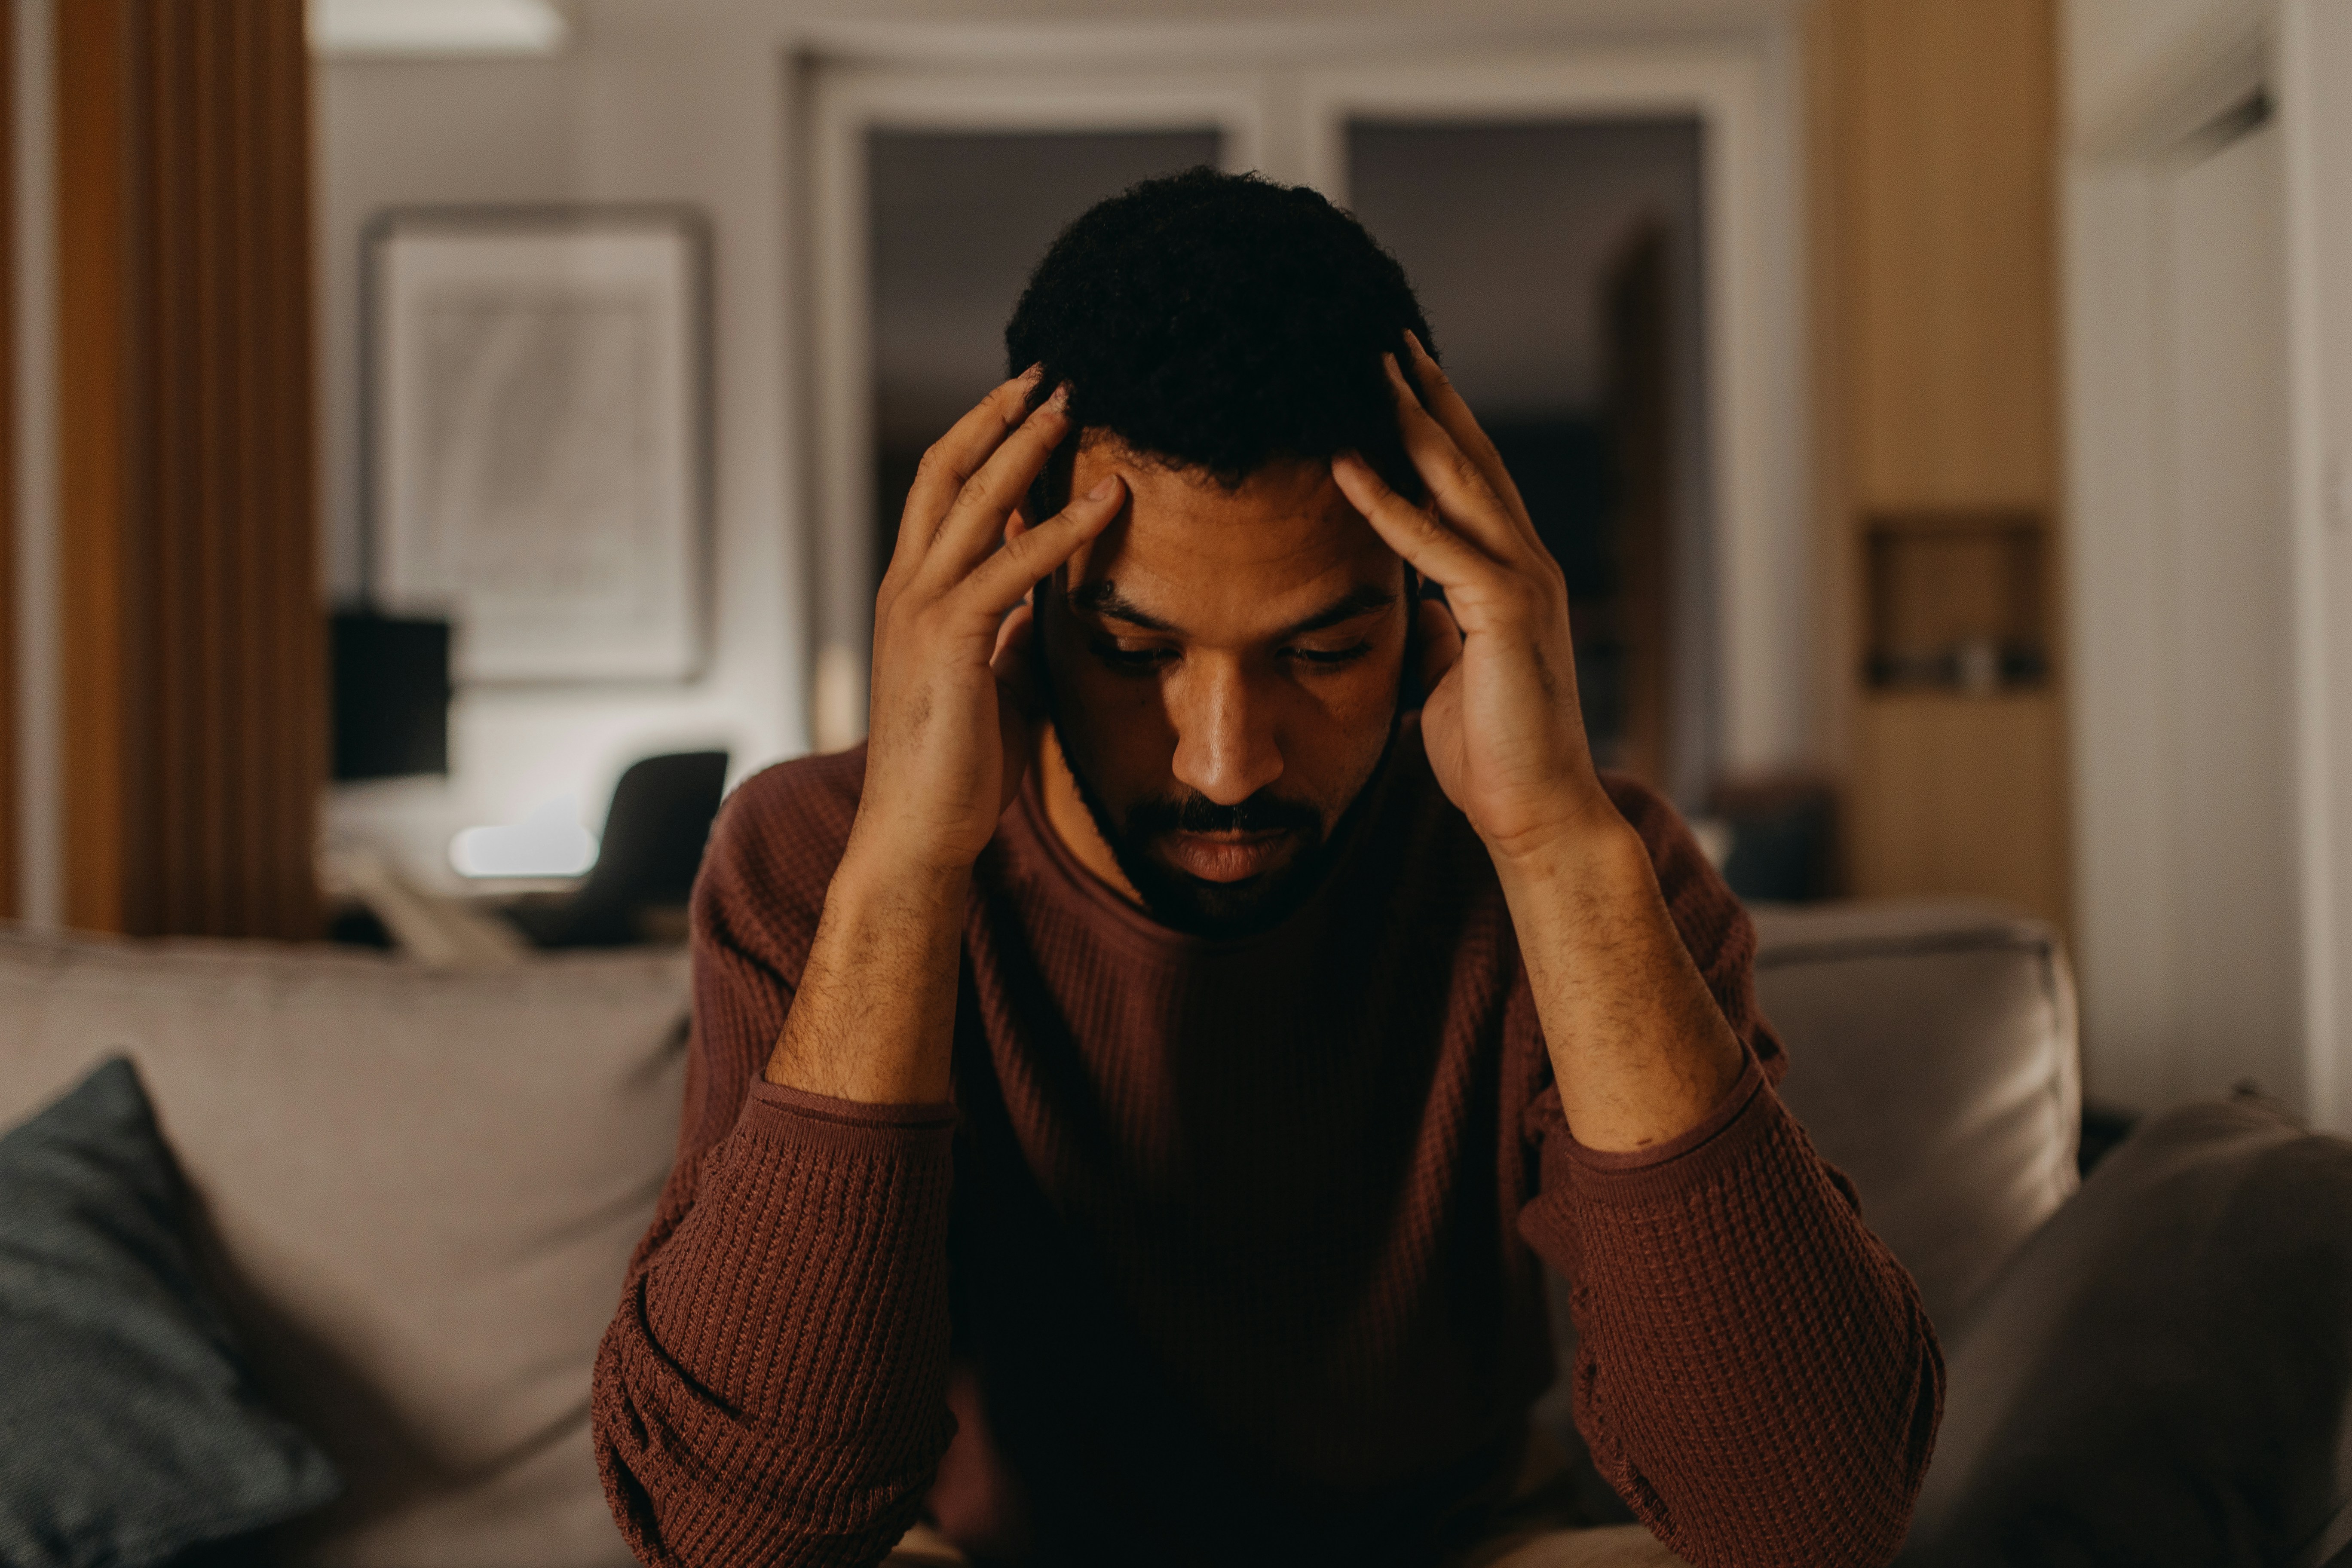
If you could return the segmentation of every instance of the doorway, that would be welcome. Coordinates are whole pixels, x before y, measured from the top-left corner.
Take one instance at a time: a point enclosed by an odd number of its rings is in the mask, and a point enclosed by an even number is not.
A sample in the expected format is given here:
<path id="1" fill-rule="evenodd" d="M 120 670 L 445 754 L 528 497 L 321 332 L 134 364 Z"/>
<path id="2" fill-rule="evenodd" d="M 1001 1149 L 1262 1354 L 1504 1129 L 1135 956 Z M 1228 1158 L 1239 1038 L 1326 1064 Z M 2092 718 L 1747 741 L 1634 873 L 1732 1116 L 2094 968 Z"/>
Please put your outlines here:
<path id="1" fill-rule="evenodd" d="M 1213 125 L 1194 129 L 998 132 L 878 127 L 868 132 L 874 485 L 874 585 L 894 546 L 902 506 L 923 452 L 1006 374 L 1002 331 L 1036 262 L 1068 222 L 1095 203 L 1145 179 L 1220 161 L 1223 137 Z"/>
<path id="2" fill-rule="evenodd" d="M 1778 444 L 1757 437 L 1792 418 L 1801 378 L 1790 344 L 1775 344 L 1759 310 L 1779 278 L 1760 236 L 1754 81 L 1718 59 L 1656 57 L 1614 70 L 1603 60 L 1414 67 L 1307 63 L 1299 69 L 1034 72 L 1017 82 L 863 66 L 818 76 L 816 110 L 819 552 L 814 741 L 826 749 L 862 734 L 872 597 L 919 453 L 1004 372 L 1000 333 L 1028 272 L 1061 227 L 1095 200 L 1153 174 L 1205 163 L 1316 186 L 1358 213 L 1412 276 L 1452 374 L 1495 436 L 1572 586 L 1585 715 L 1600 755 L 1696 807 L 1727 767 L 1766 765 L 1803 744 L 1791 724 L 1804 682 L 1802 528 L 1790 434 Z M 1743 581 L 1730 574 L 1742 558 L 1769 563 Z"/>

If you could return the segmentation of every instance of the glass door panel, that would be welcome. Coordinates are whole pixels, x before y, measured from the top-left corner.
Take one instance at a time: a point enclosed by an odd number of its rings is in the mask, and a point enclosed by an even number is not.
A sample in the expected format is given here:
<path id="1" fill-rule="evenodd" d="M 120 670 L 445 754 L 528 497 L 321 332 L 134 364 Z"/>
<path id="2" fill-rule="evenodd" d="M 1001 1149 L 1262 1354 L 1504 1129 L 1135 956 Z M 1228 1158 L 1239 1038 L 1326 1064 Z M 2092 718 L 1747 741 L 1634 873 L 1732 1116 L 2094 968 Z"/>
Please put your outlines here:
<path id="1" fill-rule="evenodd" d="M 923 451 L 1006 373 L 1003 333 L 1030 272 L 1062 228 L 1093 204 L 1146 178 L 1221 161 L 1223 133 L 1213 126 L 1196 129 L 1011 132 L 879 128 L 867 132 L 873 385 L 874 583 L 888 561 L 907 491 Z"/>
<path id="2" fill-rule="evenodd" d="M 1628 768 L 1685 799 L 1702 791 L 1712 769 L 1711 602 L 1703 334 L 1701 127 L 1694 116 L 1459 120 L 1357 116 L 1343 126 L 1344 184 L 1353 208 L 1413 278 L 1452 377 L 1494 438 L 1569 582 L 1577 629 L 1579 685 L 1588 727 L 1602 765 Z"/>

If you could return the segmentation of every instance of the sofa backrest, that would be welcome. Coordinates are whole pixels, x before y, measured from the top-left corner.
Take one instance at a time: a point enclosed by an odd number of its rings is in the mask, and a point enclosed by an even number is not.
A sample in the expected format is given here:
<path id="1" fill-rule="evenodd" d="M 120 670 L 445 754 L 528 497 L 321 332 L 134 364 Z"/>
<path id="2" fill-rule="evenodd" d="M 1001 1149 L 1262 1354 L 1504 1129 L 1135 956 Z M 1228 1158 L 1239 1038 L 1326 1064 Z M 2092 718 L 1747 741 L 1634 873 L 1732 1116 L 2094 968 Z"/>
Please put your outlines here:
<path id="1" fill-rule="evenodd" d="M 193 1187 L 259 1384 L 340 1463 L 351 1489 L 289 1542 L 290 1562 L 345 1568 L 508 1568 L 518 1563 L 620 1568 L 633 1561 L 606 1511 L 588 1442 L 588 1369 L 671 1160 L 682 1088 L 686 966 L 677 954 L 571 955 L 495 971 L 436 971 L 373 956 L 239 944 L 117 944 L 36 938 L 0 933 L 0 1126 L 17 1121 L 113 1053 L 132 1057 Z"/>
<path id="2" fill-rule="evenodd" d="M 116 1052 L 131 1055 L 201 1202 L 262 1387 L 340 1461 L 353 1489 L 292 1542 L 291 1562 L 340 1568 L 501 1568 L 519 1563 L 621 1568 L 631 1560 L 607 1514 L 588 1448 L 587 1371 L 671 1158 L 683 1080 L 684 959 L 632 953 L 551 957 L 498 971 L 437 971 L 372 956 L 239 944 L 119 944 L 0 933 L 0 1126 L 14 1122 Z M 1865 1216 L 1919 1279 L 1933 1315 L 1947 1321 L 2073 1190 L 2077 1085 L 2071 992 L 2063 959 L 2046 930 L 1975 905 L 1760 910 L 1758 988 L 1793 1061 L 1782 1091 L 1821 1148 L 1859 1187 Z"/>
<path id="3" fill-rule="evenodd" d="M 2011 1255 L 2076 1191 L 2081 1089 L 2073 985 L 2062 950 L 2047 927 L 1992 906 L 1967 902 L 1887 902 L 1758 909 L 1757 985 L 1763 1012 L 1784 1037 L 1791 1065 L 1780 1091 L 1823 1155 L 1854 1182 L 1866 1220 L 1916 1277 L 1933 1321 L 1952 1327 Z"/>

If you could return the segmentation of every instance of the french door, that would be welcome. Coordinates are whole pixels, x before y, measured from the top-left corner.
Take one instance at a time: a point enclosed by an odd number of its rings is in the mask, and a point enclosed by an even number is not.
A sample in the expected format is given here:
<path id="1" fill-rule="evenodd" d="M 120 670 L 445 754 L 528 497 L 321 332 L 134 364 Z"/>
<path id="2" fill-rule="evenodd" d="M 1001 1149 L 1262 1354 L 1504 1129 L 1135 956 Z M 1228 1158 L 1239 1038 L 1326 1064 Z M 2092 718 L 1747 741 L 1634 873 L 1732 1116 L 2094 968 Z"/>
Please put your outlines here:
<path id="1" fill-rule="evenodd" d="M 1720 772 L 1775 766 L 1802 753 L 1808 652 L 1794 234 L 1784 122 L 1775 115 L 1764 61 L 1737 48 L 1680 46 L 1457 59 L 1309 58 L 1221 68 L 1129 58 L 1026 72 L 845 64 L 819 70 L 810 102 L 816 580 L 814 740 L 825 750 L 863 733 L 872 595 L 914 456 L 1003 372 L 1000 332 L 1027 271 L 1064 222 L 1135 180 L 1202 163 L 1312 185 L 1355 209 L 1414 276 L 1454 379 L 1496 435 L 1580 599 L 1580 664 L 1589 710 L 1617 762 L 1646 773 L 1688 803 Z"/>

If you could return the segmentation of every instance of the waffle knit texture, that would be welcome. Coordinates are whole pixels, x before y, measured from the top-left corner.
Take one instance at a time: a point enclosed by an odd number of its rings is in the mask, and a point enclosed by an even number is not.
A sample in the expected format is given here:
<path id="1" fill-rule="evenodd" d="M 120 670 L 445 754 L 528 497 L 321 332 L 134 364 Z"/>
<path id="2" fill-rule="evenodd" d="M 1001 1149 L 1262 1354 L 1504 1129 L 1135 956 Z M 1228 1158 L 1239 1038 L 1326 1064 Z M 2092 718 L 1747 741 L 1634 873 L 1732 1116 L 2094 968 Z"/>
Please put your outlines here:
<path id="1" fill-rule="evenodd" d="M 1508 914 L 1485 848 L 1438 789 L 1410 728 L 1365 798 L 1345 851 L 1307 904 L 1264 936 L 1213 941 L 1168 931 L 1087 873 L 1047 824 L 1033 781 L 977 865 L 964 933 L 950 1104 L 880 1106 L 830 1100 L 762 1081 L 858 803 L 863 751 L 782 764 L 747 782 L 722 811 L 694 898 L 695 1020 L 678 1156 L 595 1366 L 596 1450 L 617 1521 L 641 1559 L 656 1565 L 872 1564 L 922 1515 L 983 1560 L 1061 1563 L 1430 1563 L 1476 1528 L 1519 1458 L 1531 1403 L 1554 1377 L 1540 1263 L 1572 1282 L 1577 1418 L 1602 1474 L 1668 1547 L 1700 1568 L 1885 1563 L 1899 1548 L 1941 1409 L 1942 1362 L 1916 1290 L 1772 1089 L 1787 1062 L 1751 994 L 1752 928 L 1669 806 L 1636 784 L 1611 779 L 1610 794 L 1648 846 L 1674 921 L 1751 1059 L 1741 1082 L 1701 1127 L 1635 1155 L 1586 1150 L 1567 1127 Z"/>

